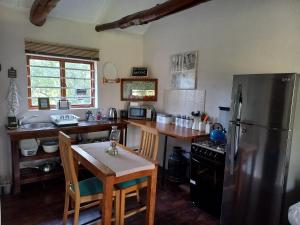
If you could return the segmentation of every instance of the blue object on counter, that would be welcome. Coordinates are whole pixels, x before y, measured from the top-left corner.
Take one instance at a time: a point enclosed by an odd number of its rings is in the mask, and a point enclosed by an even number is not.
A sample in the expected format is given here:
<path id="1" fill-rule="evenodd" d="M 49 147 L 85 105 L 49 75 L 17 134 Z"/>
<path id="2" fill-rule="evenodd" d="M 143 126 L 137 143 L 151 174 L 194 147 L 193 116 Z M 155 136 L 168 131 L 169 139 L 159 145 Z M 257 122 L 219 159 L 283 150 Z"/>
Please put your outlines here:
<path id="1" fill-rule="evenodd" d="M 223 130 L 223 126 L 219 123 L 214 123 L 212 127 L 212 131 L 210 133 L 210 139 L 215 142 L 221 143 L 222 144 L 226 143 L 226 137 L 225 133 L 226 133 L 224 129 Z"/>

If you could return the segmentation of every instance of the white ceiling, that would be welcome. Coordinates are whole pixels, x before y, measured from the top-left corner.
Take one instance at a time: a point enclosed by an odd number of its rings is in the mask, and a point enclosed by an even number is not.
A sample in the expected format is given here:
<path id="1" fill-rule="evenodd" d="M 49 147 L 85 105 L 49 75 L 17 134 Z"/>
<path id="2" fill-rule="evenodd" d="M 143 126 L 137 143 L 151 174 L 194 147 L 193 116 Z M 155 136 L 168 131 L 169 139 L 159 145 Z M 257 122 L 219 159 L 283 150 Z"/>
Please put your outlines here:
<path id="1" fill-rule="evenodd" d="M 73 21 L 94 24 L 99 24 L 107 22 L 111 22 L 138 11 L 147 9 L 165 1 L 166 0 L 60 0 L 57 5 L 50 13 L 49 17 L 52 17 L 70 20 Z M 27 11 L 29 12 L 32 4 L 35 0 L 0 0 L 0 5 L 1 5 L 18 10 Z M 150 26 L 148 25 L 133 27 L 126 29 L 126 31 L 143 34 L 147 29 Z"/>

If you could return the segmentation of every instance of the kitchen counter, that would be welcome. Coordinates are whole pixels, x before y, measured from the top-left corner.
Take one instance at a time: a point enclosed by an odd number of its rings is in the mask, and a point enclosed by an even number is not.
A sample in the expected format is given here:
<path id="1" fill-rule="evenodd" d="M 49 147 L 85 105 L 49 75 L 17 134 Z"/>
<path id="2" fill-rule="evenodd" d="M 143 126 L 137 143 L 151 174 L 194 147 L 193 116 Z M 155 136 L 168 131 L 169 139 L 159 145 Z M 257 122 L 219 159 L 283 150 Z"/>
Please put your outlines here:
<path id="1" fill-rule="evenodd" d="M 25 184 L 35 182 L 47 180 L 63 176 L 63 171 L 61 167 L 59 170 L 47 173 L 43 173 L 37 170 L 31 169 L 20 169 L 20 163 L 26 161 L 30 161 L 44 159 L 49 159 L 59 157 L 59 152 L 51 153 L 46 153 L 39 149 L 36 156 L 22 156 L 19 149 L 19 141 L 23 139 L 39 138 L 48 137 L 57 137 L 60 130 L 67 134 L 78 134 L 111 130 L 111 126 L 118 126 L 118 129 L 121 130 L 120 139 L 120 143 L 123 144 L 124 137 L 125 135 L 125 141 L 126 143 L 127 123 L 121 120 L 109 120 L 107 121 L 81 121 L 78 125 L 61 127 L 55 126 L 46 128 L 34 129 L 28 129 L 20 128 L 13 130 L 7 129 L 7 134 L 10 138 L 11 142 L 12 164 L 13 178 L 13 190 L 15 194 L 21 192 L 21 184 Z"/>
<path id="2" fill-rule="evenodd" d="M 37 129 L 28 129 L 20 128 L 13 130 L 11 130 L 7 129 L 7 133 L 12 141 L 24 139 L 37 138 L 56 136 L 58 136 L 58 131 L 62 131 L 68 134 L 73 134 L 84 133 L 102 131 L 108 130 L 113 126 L 118 126 L 119 129 L 123 129 L 126 127 L 126 123 L 120 120 L 109 120 L 105 121 L 80 121 L 77 125 L 69 126 L 65 126 L 59 127 L 54 125 L 54 127 Z"/>
<path id="3" fill-rule="evenodd" d="M 203 133 L 195 130 L 193 130 L 190 128 L 179 127 L 174 125 L 175 124 L 169 124 L 157 123 L 156 121 L 142 120 L 135 120 L 130 119 L 126 120 L 123 121 L 125 121 L 129 124 L 136 126 L 145 126 L 157 129 L 159 133 L 160 133 L 167 136 L 173 137 L 177 139 L 186 140 L 192 140 L 198 138 L 204 137 L 208 137 L 208 134 Z"/>

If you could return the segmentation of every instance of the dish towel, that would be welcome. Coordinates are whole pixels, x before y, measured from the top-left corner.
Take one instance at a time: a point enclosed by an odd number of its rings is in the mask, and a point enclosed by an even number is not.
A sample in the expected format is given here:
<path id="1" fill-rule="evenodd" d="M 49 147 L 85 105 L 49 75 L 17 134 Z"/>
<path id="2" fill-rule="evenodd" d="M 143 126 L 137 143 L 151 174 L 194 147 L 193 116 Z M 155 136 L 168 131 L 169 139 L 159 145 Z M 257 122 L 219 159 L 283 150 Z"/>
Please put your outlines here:
<path id="1" fill-rule="evenodd" d="M 19 99 L 17 90 L 16 79 L 14 78 L 10 78 L 10 81 L 8 95 L 7 100 L 8 98 L 8 115 L 11 116 L 16 116 L 18 114 L 19 110 Z"/>

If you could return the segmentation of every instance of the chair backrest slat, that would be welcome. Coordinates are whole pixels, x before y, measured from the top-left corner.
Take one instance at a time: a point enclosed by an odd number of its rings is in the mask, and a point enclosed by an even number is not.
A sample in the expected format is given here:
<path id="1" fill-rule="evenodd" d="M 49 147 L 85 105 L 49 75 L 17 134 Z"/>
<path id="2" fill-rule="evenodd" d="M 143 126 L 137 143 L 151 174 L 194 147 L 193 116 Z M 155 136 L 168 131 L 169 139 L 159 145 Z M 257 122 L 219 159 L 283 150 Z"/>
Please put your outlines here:
<path id="1" fill-rule="evenodd" d="M 154 128 L 152 128 L 145 126 L 140 126 L 141 130 L 141 137 L 139 154 L 140 154 L 143 156 L 152 160 L 157 160 L 157 156 L 159 139 L 159 135 L 158 131 Z"/>
<path id="2" fill-rule="evenodd" d="M 79 191 L 78 180 L 74 165 L 73 153 L 71 147 L 71 138 L 62 132 L 59 132 L 59 142 L 60 154 L 64 170 L 65 178 L 67 187 L 68 186 L 73 185 L 75 194 L 79 194 Z"/>

